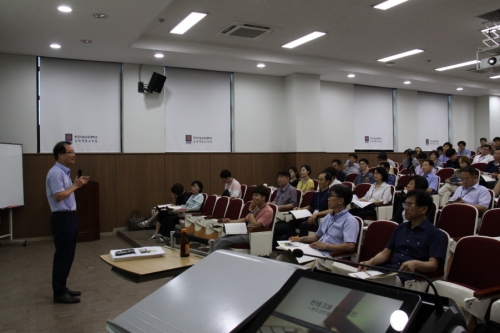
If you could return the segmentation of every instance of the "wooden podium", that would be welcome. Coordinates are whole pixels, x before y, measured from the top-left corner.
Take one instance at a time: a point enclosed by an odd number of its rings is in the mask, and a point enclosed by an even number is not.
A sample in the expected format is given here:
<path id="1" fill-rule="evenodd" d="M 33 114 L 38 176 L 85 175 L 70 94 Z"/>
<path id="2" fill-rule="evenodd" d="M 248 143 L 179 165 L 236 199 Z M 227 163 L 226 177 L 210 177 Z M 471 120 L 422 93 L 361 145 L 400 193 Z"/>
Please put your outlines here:
<path id="1" fill-rule="evenodd" d="M 77 242 L 88 242 L 98 240 L 100 239 L 100 227 L 99 204 L 99 182 L 89 181 L 87 185 L 83 186 L 75 192 L 75 196 L 77 207 L 77 214 L 79 230 Z"/>

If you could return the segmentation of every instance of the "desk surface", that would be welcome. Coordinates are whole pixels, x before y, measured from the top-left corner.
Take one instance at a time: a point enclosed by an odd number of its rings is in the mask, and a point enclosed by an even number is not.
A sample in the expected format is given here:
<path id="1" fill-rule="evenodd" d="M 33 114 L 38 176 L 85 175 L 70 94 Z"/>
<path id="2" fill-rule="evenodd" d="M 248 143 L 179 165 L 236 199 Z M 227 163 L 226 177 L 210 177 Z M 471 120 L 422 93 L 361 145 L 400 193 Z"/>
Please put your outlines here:
<path id="1" fill-rule="evenodd" d="M 101 255 L 100 258 L 105 262 L 113 267 L 139 276 L 151 274 L 176 270 L 180 268 L 187 268 L 199 262 L 204 257 L 192 254 L 188 257 L 180 257 L 179 249 L 174 249 L 170 247 L 164 246 L 165 256 L 156 258 L 141 259 L 135 260 L 115 262 L 112 259 L 110 254 Z"/>

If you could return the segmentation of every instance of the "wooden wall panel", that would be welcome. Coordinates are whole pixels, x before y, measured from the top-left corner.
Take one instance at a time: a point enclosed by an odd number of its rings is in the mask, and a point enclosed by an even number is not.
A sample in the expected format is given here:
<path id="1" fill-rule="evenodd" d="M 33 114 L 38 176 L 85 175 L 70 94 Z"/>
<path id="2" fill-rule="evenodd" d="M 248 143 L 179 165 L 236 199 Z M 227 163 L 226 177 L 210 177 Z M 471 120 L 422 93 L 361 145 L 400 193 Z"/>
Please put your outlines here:
<path id="1" fill-rule="evenodd" d="M 264 154 L 252 154 L 252 168 L 251 166 L 252 174 L 252 180 L 251 184 L 246 185 L 257 185 L 265 183 L 271 186 L 277 186 L 277 173 L 281 170 L 285 170 L 289 167 L 285 163 L 285 158 L 284 154 L 280 153 L 270 153 Z"/>
<path id="2" fill-rule="evenodd" d="M 210 182 L 211 186 L 209 194 L 222 194 L 224 186 L 224 184 L 220 177 L 220 173 L 223 169 L 227 169 L 231 172 L 232 176 L 240 182 L 240 184 L 244 184 L 251 185 L 252 181 L 252 154 L 240 153 L 217 153 L 215 154 L 210 154 Z"/>
<path id="3" fill-rule="evenodd" d="M 200 153 L 195 153 L 191 154 L 164 154 L 165 186 L 167 198 L 171 198 L 172 197 L 170 189 L 174 183 L 181 183 L 188 193 L 190 190 L 190 184 L 195 180 L 200 180 L 204 186 L 203 192 L 208 193 L 212 193 L 207 191 L 211 190 L 210 178 L 211 174 L 210 169 L 210 154 Z"/>
<path id="4" fill-rule="evenodd" d="M 116 220 L 113 227 L 123 226 L 127 225 L 127 219 L 131 211 L 137 209 L 142 214 L 149 215 L 153 206 L 156 204 L 166 202 L 166 194 L 168 190 L 165 187 L 165 159 L 163 154 L 120 154 L 116 156 L 116 194 Z M 110 206 L 109 209 L 114 209 Z"/>
<path id="5" fill-rule="evenodd" d="M 309 178 L 317 179 L 320 172 L 321 172 L 327 167 L 331 166 L 331 160 L 328 159 L 326 153 L 316 152 L 310 153 L 296 153 L 296 166 L 300 175 L 300 167 L 305 164 L 310 166 L 312 171 Z"/>

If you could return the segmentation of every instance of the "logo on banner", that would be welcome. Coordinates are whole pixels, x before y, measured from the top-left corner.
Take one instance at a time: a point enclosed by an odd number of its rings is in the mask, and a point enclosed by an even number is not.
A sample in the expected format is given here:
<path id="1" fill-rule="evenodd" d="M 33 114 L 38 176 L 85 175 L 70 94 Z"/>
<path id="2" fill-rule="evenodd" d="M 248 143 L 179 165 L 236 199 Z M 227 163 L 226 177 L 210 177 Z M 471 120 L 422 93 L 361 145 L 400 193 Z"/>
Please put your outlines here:
<path id="1" fill-rule="evenodd" d="M 365 136 L 365 143 L 369 143 L 369 136 Z"/>
<path id="2" fill-rule="evenodd" d="M 186 143 L 189 144 L 193 143 L 194 144 L 199 144 L 203 143 L 204 144 L 212 144 L 212 137 L 198 136 L 186 135 Z"/>
<path id="3" fill-rule="evenodd" d="M 382 137 L 377 137 L 365 136 L 365 143 L 382 143 Z"/>
<path id="4" fill-rule="evenodd" d="M 186 135 L 185 138 L 186 144 L 191 144 L 192 142 L 192 135 Z"/>
<path id="5" fill-rule="evenodd" d="M 439 140 L 434 140 L 426 139 L 426 145 L 434 145 L 439 146 L 440 142 L 439 144 Z"/>
<path id="6" fill-rule="evenodd" d="M 426 145 L 429 145 L 429 139 L 426 139 Z"/>
<path id="7" fill-rule="evenodd" d="M 73 135 L 71 133 L 67 133 L 66 135 L 65 133 L 65 141 L 72 142 L 73 140 Z"/>
<path id="8" fill-rule="evenodd" d="M 79 143 L 97 143 L 98 139 L 98 136 L 92 135 L 74 135 L 74 142 Z M 66 134 L 66 138 L 68 135 L 69 134 Z M 70 135 L 72 135 L 71 133 Z M 69 139 L 68 141 L 70 141 Z"/>

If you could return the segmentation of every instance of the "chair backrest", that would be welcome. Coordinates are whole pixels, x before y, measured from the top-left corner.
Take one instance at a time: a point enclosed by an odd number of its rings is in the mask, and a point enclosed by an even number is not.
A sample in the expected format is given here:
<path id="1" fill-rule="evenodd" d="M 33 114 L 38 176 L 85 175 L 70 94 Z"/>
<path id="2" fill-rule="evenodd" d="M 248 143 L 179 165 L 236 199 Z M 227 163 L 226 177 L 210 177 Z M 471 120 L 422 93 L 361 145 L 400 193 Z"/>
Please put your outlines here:
<path id="1" fill-rule="evenodd" d="M 345 181 L 350 182 L 354 182 L 354 181 L 358 175 L 358 173 L 352 173 L 348 175 L 347 174 Z"/>
<path id="2" fill-rule="evenodd" d="M 399 169 L 397 168 L 393 168 L 394 175 L 397 176 L 398 176 L 399 172 Z"/>
<path id="3" fill-rule="evenodd" d="M 212 215 L 213 210 L 216 202 L 217 200 L 217 196 L 215 195 L 209 195 L 206 200 L 201 211 L 202 215 Z"/>
<path id="4" fill-rule="evenodd" d="M 224 216 L 225 218 L 229 218 L 231 220 L 236 220 L 240 218 L 240 214 L 244 203 L 242 199 L 232 199 L 230 201 Z"/>
<path id="5" fill-rule="evenodd" d="M 436 225 L 437 220 L 437 216 L 438 208 L 436 202 L 433 202 L 433 204 L 431 210 L 427 212 L 427 217 L 432 224 Z"/>
<path id="6" fill-rule="evenodd" d="M 200 211 L 202 211 L 208 197 L 208 194 L 206 193 L 202 193 L 203 197 L 203 201 L 201 206 Z"/>
<path id="7" fill-rule="evenodd" d="M 465 237 L 459 240 L 456 246 L 448 277 L 448 282 L 454 282 L 471 287 L 475 289 L 485 289 L 494 287 L 499 285 L 500 265 L 496 264 L 490 260 L 495 254 L 500 253 L 500 240 L 493 238 L 482 236 Z"/>
<path id="8" fill-rule="evenodd" d="M 272 226 L 271 228 L 274 233 L 274 228 L 278 211 L 278 209 L 277 205 L 273 204 L 267 204 L 273 209 L 273 213 Z"/>
<path id="9" fill-rule="evenodd" d="M 396 187 L 403 189 L 407 184 L 409 180 L 409 176 L 405 175 L 400 175 L 397 181 Z"/>
<path id="10" fill-rule="evenodd" d="M 496 237 L 500 237 L 500 207 L 495 209 L 491 209 L 486 211 L 483 216 L 480 228 L 477 235 L 483 236 Z"/>
<path id="11" fill-rule="evenodd" d="M 278 193 L 278 189 L 274 190 L 276 191 L 273 191 L 270 197 L 269 203 L 270 202 L 274 202 L 276 199 L 276 197 Z"/>
<path id="12" fill-rule="evenodd" d="M 270 200 L 272 195 L 272 189 L 268 187 L 266 188 L 267 192 L 267 197 L 266 195 L 267 202 L 268 202 L 272 201 Z"/>
<path id="13" fill-rule="evenodd" d="M 314 183 L 314 189 L 317 190 L 318 188 L 319 183 L 318 179 L 312 179 Z"/>
<path id="14" fill-rule="evenodd" d="M 301 206 L 302 204 L 302 194 L 303 194 L 301 190 L 296 189 L 296 195 L 298 207 L 303 207 Z"/>
<path id="15" fill-rule="evenodd" d="M 437 177 L 438 175 L 443 182 L 445 180 L 452 177 L 455 172 L 455 169 L 451 168 L 442 168 L 436 173 Z"/>
<path id="16" fill-rule="evenodd" d="M 468 204 L 455 203 L 453 204 L 449 204 L 443 207 L 438 223 L 438 227 L 446 232 L 454 239 L 466 236 L 475 235 L 477 228 L 478 211 L 476 207 Z"/>
<path id="17" fill-rule="evenodd" d="M 226 215 L 225 214 L 230 200 L 229 201 L 229 197 L 219 197 L 217 200 L 217 201 L 213 210 L 212 215 L 215 218 L 221 218 Z"/>
<path id="18" fill-rule="evenodd" d="M 249 206 L 251 205 L 252 201 L 249 201 L 245 202 L 242 209 L 240 213 L 240 217 L 238 218 L 243 218 L 247 216 L 249 211 Z"/>
<path id="19" fill-rule="evenodd" d="M 471 166 L 477 169 L 482 172 L 486 168 L 487 164 L 488 163 L 475 163 L 471 164 Z"/>
<path id="20" fill-rule="evenodd" d="M 401 175 L 406 175 L 408 173 L 408 169 L 406 168 L 402 168 L 399 173 Z"/>
<path id="21" fill-rule="evenodd" d="M 376 168 L 377 167 L 372 167 L 370 168 L 369 169 L 369 173 L 372 173 L 373 174 Z"/>
<path id="22" fill-rule="evenodd" d="M 363 234 L 363 228 L 364 224 L 363 219 L 357 216 L 355 216 L 355 217 L 359 224 L 359 229 L 356 246 L 356 255 L 355 255 L 350 259 L 354 262 L 359 263 L 360 254 L 362 242 Z"/>
<path id="23" fill-rule="evenodd" d="M 241 199 L 244 200 L 246 193 L 248 187 L 246 186 L 248 185 L 242 184 L 241 185 Z"/>
<path id="24" fill-rule="evenodd" d="M 342 182 L 342 185 L 344 185 L 352 189 L 354 184 L 351 182 Z"/>
<path id="25" fill-rule="evenodd" d="M 253 193 L 253 189 L 257 186 L 255 185 L 250 185 L 252 186 L 248 186 L 245 194 L 244 199 L 243 197 L 244 202 L 252 201 Z"/>
<path id="26" fill-rule="evenodd" d="M 360 250 L 359 261 L 366 261 L 372 258 L 377 254 L 383 250 L 386 246 L 392 234 L 398 225 L 396 222 L 388 221 L 375 221 L 368 225 L 365 235 L 365 238 Z"/>
<path id="27" fill-rule="evenodd" d="M 491 209 L 495 208 L 495 194 L 493 190 L 489 189 L 488 190 L 490 194 L 491 198 L 490 204 L 488 208 Z"/>
<path id="28" fill-rule="evenodd" d="M 371 184 L 367 183 L 364 183 L 357 185 L 356 188 L 355 187 L 353 194 L 357 195 L 358 198 L 363 198 L 370 188 L 371 186 Z"/>
<path id="29" fill-rule="evenodd" d="M 317 191 L 309 191 L 303 194 L 302 193 L 302 198 L 300 206 L 300 208 L 304 208 L 304 207 L 308 206 L 312 198 L 316 192 Z"/>

